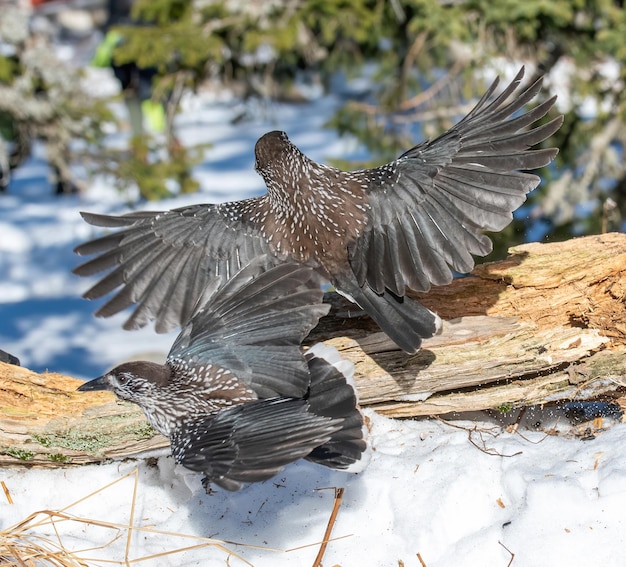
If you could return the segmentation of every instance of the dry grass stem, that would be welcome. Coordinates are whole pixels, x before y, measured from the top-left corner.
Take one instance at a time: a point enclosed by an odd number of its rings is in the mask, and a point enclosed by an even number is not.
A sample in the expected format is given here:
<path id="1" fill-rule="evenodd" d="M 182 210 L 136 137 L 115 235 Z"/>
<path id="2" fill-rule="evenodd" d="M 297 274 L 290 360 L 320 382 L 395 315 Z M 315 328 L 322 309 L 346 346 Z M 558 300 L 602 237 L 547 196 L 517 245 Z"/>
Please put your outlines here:
<path id="1" fill-rule="evenodd" d="M 505 457 L 509 458 L 522 454 L 522 450 L 512 454 L 503 454 L 493 449 L 488 447 L 484 435 L 496 438 L 502 433 L 502 429 L 497 427 L 485 428 L 480 428 L 476 425 L 469 427 L 455 424 L 438 416 L 430 416 L 453 428 L 462 430 L 467 432 L 469 442 L 483 453 L 493 456 Z M 476 435 L 480 438 L 480 442 L 477 442 L 474 437 Z"/>
<path id="2" fill-rule="evenodd" d="M 483 436 L 485 434 L 495 438 L 499 436 L 502 432 L 501 428 L 491 427 L 493 428 L 480 428 L 475 425 L 471 427 L 467 427 L 450 422 L 438 416 L 430 416 L 453 428 L 460 429 L 468 432 L 468 441 L 482 452 L 489 455 L 509 458 L 518 456 L 524 452 L 520 451 L 512 454 L 503 454 L 493 449 L 487 447 L 486 442 Z M 519 431 L 519 428 L 513 428 L 507 431 L 507 432 L 518 436 L 526 442 L 535 445 L 541 443 L 551 435 L 547 432 L 542 438 L 536 441 L 529 438 Z M 480 436 L 480 443 L 474 440 L 474 435 Z"/>
<path id="3" fill-rule="evenodd" d="M 331 512 L 320 548 L 320 549 L 313 563 L 313 567 L 320 567 L 325 552 L 339 511 L 342 502 L 344 491 L 344 487 L 339 488 L 335 488 L 333 508 Z"/>
<path id="4" fill-rule="evenodd" d="M 510 555 L 510 560 L 508 564 L 507 563 L 507 567 L 511 567 L 512 564 L 515 557 L 515 554 L 507 547 L 500 541 L 498 541 L 498 544 L 502 546 Z"/>
<path id="5" fill-rule="evenodd" d="M 4 481 L 0 481 L 0 483 L 5 494 L 8 504 L 12 505 L 13 501 L 9 490 Z"/>
<path id="6" fill-rule="evenodd" d="M 495 449 L 487 447 L 487 443 L 483 436 L 484 431 L 476 427 L 468 430 L 468 439 L 472 445 L 473 445 L 482 452 L 489 455 L 494 456 L 510 458 L 516 456 L 520 455 L 524 452 L 518 451 L 512 454 L 505 454 L 501 453 Z M 474 435 L 477 434 L 480 439 L 480 443 L 474 440 Z M 486 432 L 490 435 L 494 435 L 490 432 Z"/>

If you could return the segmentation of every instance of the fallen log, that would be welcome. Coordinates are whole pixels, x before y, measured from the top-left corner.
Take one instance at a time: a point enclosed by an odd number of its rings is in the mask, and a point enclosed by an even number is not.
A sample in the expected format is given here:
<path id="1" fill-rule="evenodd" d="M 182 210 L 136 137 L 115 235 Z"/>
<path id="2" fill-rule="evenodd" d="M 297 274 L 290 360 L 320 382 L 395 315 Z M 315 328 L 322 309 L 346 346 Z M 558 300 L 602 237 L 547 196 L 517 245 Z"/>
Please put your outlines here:
<path id="1" fill-rule="evenodd" d="M 542 404 L 574 400 L 626 400 L 626 234 L 606 234 L 556 243 L 523 245 L 511 249 L 507 260 L 478 266 L 471 275 L 416 297 L 445 320 L 443 333 L 424 342 L 422 350 L 411 356 L 398 351 L 366 316 L 350 317 L 355 307 L 335 294 L 327 296 L 334 308 L 307 339 L 309 344 L 324 339 L 355 363 L 355 377 L 361 404 L 391 417 L 413 417 Z M 138 407 L 118 400 L 108 392 L 84 394 L 74 392 L 81 381 L 56 374 L 36 374 L 22 368 L 0 362 L 0 465 L 15 464 L 50 466 L 77 464 L 137 455 L 168 446 L 167 440 L 150 429 Z"/>

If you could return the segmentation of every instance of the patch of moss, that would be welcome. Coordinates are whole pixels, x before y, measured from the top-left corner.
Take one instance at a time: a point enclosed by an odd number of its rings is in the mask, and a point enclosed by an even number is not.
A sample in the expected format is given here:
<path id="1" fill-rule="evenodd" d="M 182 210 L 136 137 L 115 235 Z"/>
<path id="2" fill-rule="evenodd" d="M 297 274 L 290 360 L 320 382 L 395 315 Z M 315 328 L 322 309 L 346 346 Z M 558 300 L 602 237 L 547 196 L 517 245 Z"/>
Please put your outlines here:
<path id="1" fill-rule="evenodd" d="M 588 364 L 588 368 L 589 378 L 593 379 L 598 378 L 605 378 L 617 376 L 623 376 L 626 371 L 626 356 L 622 353 L 614 353 L 608 352 L 600 356 L 596 356 L 592 358 Z"/>
<path id="2" fill-rule="evenodd" d="M 503 403 L 495 408 L 497 411 L 503 414 L 507 414 L 508 413 L 513 409 L 513 405 L 510 403 Z"/>
<path id="3" fill-rule="evenodd" d="M 9 447 L 4 450 L 5 454 L 13 457 L 22 461 L 28 461 L 32 459 L 35 455 L 33 452 L 23 449 L 15 447 Z"/>
<path id="4" fill-rule="evenodd" d="M 135 425 L 130 426 L 125 430 L 128 434 L 132 435 L 135 439 L 139 440 L 144 439 L 149 439 L 156 435 L 157 433 L 150 425 L 148 422 L 140 422 Z"/>
<path id="5" fill-rule="evenodd" d="M 61 431 L 55 434 L 37 435 L 32 435 L 32 439 L 44 447 L 57 447 L 92 454 L 96 454 L 114 444 L 117 438 L 130 438 L 134 440 L 151 439 L 157 432 L 144 420 L 140 420 L 125 427 L 120 427 L 118 422 L 128 418 L 117 416 L 110 416 L 99 421 L 98 427 L 87 431 L 76 429 Z"/>
<path id="6" fill-rule="evenodd" d="M 52 446 L 53 444 L 51 437 L 52 436 L 46 435 L 42 435 L 34 434 L 30 436 L 32 437 L 32 439 L 44 447 L 48 448 Z"/>
<path id="7" fill-rule="evenodd" d="M 99 434 L 91 432 L 81 432 L 74 430 L 68 430 L 58 434 L 32 435 L 33 440 L 46 448 L 55 447 L 89 453 L 94 453 L 110 444 L 111 438 L 109 434 Z"/>
<path id="8" fill-rule="evenodd" d="M 51 461 L 57 463 L 69 463 L 73 460 L 71 458 L 65 455 L 58 453 L 56 454 L 49 454 L 48 456 Z"/>

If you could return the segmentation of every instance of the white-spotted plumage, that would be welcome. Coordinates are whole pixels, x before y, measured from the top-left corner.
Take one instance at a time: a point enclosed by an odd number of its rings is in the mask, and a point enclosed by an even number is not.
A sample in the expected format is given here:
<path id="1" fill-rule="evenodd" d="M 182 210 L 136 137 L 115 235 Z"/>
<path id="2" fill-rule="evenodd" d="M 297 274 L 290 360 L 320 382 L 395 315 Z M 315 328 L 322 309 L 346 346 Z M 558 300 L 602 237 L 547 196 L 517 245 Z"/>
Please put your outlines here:
<path id="1" fill-rule="evenodd" d="M 230 490 L 238 489 L 242 483 L 270 478 L 291 461 L 306 458 L 332 468 L 345 469 L 358 461 L 365 448 L 362 417 L 357 407 L 355 390 L 349 382 L 351 363 L 341 364 L 338 353 L 330 363 L 315 355 L 321 347 L 304 355 L 299 344 L 328 308 L 321 304 L 320 279 L 312 269 L 291 263 L 265 271 L 262 259 L 238 271 L 201 311 L 196 314 L 176 339 L 164 364 L 141 361 L 124 363 L 103 376 L 82 386 L 80 390 L 110 389 L 121 398 L 139 404 L 153 428 L 170 438 L 174 458 L 187 468 L 203 472 L 208 479 Z"/>

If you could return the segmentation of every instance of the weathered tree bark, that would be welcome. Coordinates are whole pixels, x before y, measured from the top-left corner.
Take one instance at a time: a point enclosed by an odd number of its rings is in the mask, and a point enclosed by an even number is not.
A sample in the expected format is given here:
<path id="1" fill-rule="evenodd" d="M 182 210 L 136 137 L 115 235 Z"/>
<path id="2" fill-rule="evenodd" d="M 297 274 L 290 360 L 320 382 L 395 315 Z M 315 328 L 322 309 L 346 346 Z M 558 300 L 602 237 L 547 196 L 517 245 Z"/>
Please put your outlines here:
<path id="1" fill-rule="evenodd" d="M 548 403 L 567 400 L 626 399 L 626 234 L 609 234 L 550 244 L 531 244 L 513 248 L 505 261 L 478 266 L 471 275 L 417 297 L 446 320 L 442 334 L 426 341 L 416 355 L 400 353 L 367 317 L 346 317 L 355 307 L 334 294 L 328 296 L 334 308 L 307 340 L 311 343 L 324 339 L 355 363 L 355 376 L 361 404 L 393 417 L 421 416 Z M 167 439 L 153 433 L 138 407 L 117 401 L 110 393 L 77 393 L 78 380 L 56 374 L 37 375 L 25 369 L 0 363 L 0 465 L 13 464 L 40 465 L 77 464 L 133 455 L 168 446 Z"/>

